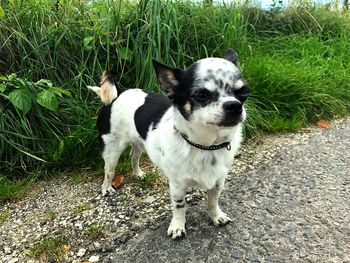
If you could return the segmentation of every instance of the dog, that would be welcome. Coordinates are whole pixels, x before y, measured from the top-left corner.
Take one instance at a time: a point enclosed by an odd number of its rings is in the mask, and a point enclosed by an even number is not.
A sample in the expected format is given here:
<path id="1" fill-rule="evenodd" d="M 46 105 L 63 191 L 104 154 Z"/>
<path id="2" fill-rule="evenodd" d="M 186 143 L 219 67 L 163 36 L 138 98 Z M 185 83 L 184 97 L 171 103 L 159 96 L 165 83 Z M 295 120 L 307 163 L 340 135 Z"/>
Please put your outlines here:
<path id="1" fill-rule="evenodd" d="M 196 185 L 207 190 L 208 200 L 208 213 L 215 226 L 222 226 L 232 221 L 221 209 L 218 204 L 219 197 L 224 187 L 224 183 L 242 139 L 242 122 L 247 118 L 244 103 L 248 96 L 249 88 L 238 67 L 237 56 L 233 49 L 228 49 L 223 58 L 205 58 L 197 61 L 185 70 L 171 67 L 154 60 L 152 62 L 160 85 L 167 95 L 148 93 L 140 89 L 129 89 L 120 93 L 112 75 L 105 72 L 101 79 L 100 87 L 93 86 L 88 87 L 98 95 L 104 104 L 97 121 L 102 147 L 102 155 L 105 164 L 104 168 L 105 174 L 102 190 L 103 195 L 115 192 L 111 184 L 119 157 L 129 144 L 133 147 L 130 152 L 133 175 L 143 178 L 143 173 L 139 166 L 139 159 L 142 152 L 146 151 L 150 159 L 163 171 L 169 182 L 172 211 L 172 217 L 167 233 L 173 240 L 185 236 L 185 217 L 186 205 L 185 197 L 187 188 Z"/>

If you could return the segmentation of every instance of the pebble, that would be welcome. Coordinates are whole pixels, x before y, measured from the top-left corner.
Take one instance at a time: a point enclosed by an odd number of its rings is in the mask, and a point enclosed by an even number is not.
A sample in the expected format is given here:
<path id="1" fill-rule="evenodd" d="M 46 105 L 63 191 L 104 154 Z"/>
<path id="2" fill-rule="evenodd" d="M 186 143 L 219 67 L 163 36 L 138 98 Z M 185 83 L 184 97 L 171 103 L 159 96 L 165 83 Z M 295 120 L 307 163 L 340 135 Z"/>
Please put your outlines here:
<path id="1" fill-rule="evenodd" d="M 86 249 L 84 248 L 80 248 L 77 254 L 78 257 L 81 257 L 85 255 L 86 251 Z"/>
<path id="2" fill-rule="evenodd" d="M 152 196 L 149 196 L 142 201 L 145 203 L 152 203 L 157 199 Z"/>
<path id="3" fill-rule="evenodd" d="M 243 253 L 239 250 L 235 250 L 232 255 L 233 258 L 237 259 L 241 259 L 243 257 Z"/>
<path id="4" fill-rule="evenodd" d="M 88 261 L 93 263 L 94 262 L 98 262 L 99 260 L 99 256 L 94 255 L 94 256 L 89 257 Z"/>
<path id="5" fill-rule="evenodd" d="M 12 252 L 11 248 L 7 246 L 5 246 L 4 245 L 3 250 L 5 254 L 6 255 L 10 255 Z"/>

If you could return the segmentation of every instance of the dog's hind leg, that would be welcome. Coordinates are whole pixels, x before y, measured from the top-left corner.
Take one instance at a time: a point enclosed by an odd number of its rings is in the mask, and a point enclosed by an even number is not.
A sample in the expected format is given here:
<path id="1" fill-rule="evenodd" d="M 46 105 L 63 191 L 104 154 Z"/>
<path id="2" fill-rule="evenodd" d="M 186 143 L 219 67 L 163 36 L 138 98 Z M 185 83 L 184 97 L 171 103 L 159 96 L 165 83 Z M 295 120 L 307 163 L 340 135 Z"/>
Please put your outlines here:
<path id="1" fill-rule="evenodd" d="M 219 180 L 216 184 L 214 188 L 207 191 L 208 195 L 208 213 L 212 220 L 215 226 L 221 226 L 226 224 L 232 221 L 220 208 L 218 204 L 219 197 L 223 189 L 224 185 L 224 180 Z"/>
<path id="2" fill-rule="evenodd" d="M 132 166 L 133 174 L 134 175 L 140 178 L 143 178 L 144 176 L 143 172 L 142 171 L 139 166 L 139 160 L 142 153 L 143 152 L 141 148 L 135 144 L 132 147 L 130 154 L 131 158 L 131 162 Z"/>
<path id="3" fill-rule="evenodd" d="M 105 164 L 104 168 L 105 174 L 104 181 L 102 187 L 102 195 L 104 196 L 108 193 L 113 193 L 116 191 L 115 190 L 112 186 L 112 180 L 114 176 L 115 172 L 115 169 L 118 162 L 120 156 L 125 149 L 127 145 L 126 143 L 108 142 L 110 143 L 105 144 L 105 148 L 104 148 L 102 156 L 104 160 Z"/>

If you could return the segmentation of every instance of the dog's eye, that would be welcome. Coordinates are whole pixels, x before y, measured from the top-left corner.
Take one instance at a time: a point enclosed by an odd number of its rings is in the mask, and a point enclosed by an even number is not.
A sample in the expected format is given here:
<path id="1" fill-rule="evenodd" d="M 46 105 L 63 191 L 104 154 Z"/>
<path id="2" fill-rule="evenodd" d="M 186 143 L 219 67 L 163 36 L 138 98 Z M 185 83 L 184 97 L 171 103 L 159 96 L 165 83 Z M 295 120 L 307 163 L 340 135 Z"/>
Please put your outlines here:
<path id="1" fill-rule="evenodd" d="M 234 92 L 235 96 L 239 101 L 243 102 L 247 99 L 248 95 L 249 87 L 246 85 L 244 86 L 238 90 L 237 90 Z"/>
<path id="2" fill-rule="evenodd" d="M 197 90 L 193 95 L 196 100 L 200 102 L 205 102 L 211 99 L 212 98 L 212 94 L 208 90 L 204 89 L 199 89 L 201 90 Z"/>

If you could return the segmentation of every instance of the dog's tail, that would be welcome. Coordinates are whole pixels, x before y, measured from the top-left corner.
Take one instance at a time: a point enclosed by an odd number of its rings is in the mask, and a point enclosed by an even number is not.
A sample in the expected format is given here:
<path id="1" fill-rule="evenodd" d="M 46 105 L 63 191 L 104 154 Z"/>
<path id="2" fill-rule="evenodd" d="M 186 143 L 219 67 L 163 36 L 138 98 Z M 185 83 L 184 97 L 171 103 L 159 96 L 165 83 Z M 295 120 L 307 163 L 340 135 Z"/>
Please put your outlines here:
<path id="1" fill-rule="evenodd" d="M 106 71 L 105 71 L 102 76 L 101 78 L 100 87 L 94 86 L 87 86 L 90 90 L 94 91 L 100 98 L 102 102 L 106 105 L 107 105 L 113 102 L 112 101 L 118 97 L 118 92 L 113 77 L 110 72 Z"/>

